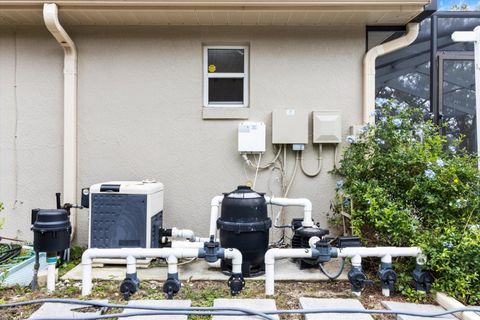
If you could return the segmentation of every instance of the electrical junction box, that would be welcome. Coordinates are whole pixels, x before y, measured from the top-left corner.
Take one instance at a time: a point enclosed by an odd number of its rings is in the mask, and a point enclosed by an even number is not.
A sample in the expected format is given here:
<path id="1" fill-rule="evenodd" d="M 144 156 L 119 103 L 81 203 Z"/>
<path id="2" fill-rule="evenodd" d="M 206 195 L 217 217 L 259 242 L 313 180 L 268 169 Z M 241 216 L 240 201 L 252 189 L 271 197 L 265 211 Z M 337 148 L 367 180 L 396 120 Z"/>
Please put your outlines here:
<path id="1" fill-rule="evenodd" d="M 330 144 L 337 144 L 342 142 L 342 125 L 340 112 L 336 111 L 313 111 L 312 115 L 313 121 L 313 143 Z"/>
<path id="2" fill-rule="evenodd" d="M 238 151 L 241 153 L 264 153 L 266 149 L 266 128 L 265 123 L 261 122 L 241 122 L 238 127 Z"/>
<path id="3" fill-rule="evenodd" d="M 154 248 L 159 247 L 160 237 L 159 230 L 162 226 L 163 216 L 164 187 L 161 182 L 147 181 L 115 181 L 96 184 L 90 187 L 89 202 L 89 248 L 125 248 L 129 247 L 142 248 Z"/>
<path id="4" fill-rule="evenodd" d="M 309 113 L 306 111 L 295 109 L 285 109 L 281 110 L 276 110 L 272 112 L 272 144 L 308 144 L 308 131 Z"/>

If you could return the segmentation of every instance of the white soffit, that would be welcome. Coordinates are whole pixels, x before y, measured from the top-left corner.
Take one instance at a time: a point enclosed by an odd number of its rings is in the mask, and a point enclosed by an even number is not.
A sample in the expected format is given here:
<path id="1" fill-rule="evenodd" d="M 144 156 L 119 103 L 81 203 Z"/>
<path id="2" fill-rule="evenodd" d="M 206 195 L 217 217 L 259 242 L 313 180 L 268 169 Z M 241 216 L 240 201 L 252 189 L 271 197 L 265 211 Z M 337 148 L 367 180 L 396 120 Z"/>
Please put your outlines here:
<path id="1" fill-rule="evenodd" d="M 395 1 L 391 0 L 363 1 L 357 0 L 319 1 L 289 1 L 285 0 L 275 1 L 268 0 L 262 1 L 237 1 L 233 0 L 217 1 L 186 0 L 168 1 L 116 1 L 112 0 L 94 1 L 61 0 L 52 2 L 58 3 L 60 20 L 64 25 L 225 25 L 268 26 L 272 25 L 279 26 L 354 26 L 377 25 L 404 25 L 420 13 L 429 0 L 413 0 Z M 43 25 L 42 10 L 43 1 L 2 0 L 0 4 L 0 25 Z"/>

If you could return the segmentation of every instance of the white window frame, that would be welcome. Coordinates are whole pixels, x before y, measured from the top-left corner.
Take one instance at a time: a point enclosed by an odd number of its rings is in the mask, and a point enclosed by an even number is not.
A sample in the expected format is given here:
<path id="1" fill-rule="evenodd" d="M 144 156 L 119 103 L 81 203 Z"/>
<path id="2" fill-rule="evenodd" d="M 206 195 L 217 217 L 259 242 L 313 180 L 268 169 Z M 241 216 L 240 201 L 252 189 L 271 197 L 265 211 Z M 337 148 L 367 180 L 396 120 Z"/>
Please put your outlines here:
<path id="1" fill-rule="evenodd" d="M 231 107 L 235 108 L 242 107 L 248 107 L 249 87 L 249 46 L 239 46 L 217 45 L 213 46 L 209 45 L 204 47 L 203 53 L 204 57 L 203 69 L 204 87 L 203 93 L 204 99 L 204 107 Z M 244 73 L 208 73 L 208 49 L 244 49 Z M 243 103 L 239 104 L 227 103 L 223 104 L 219 103 L 209 103 L 209 78 L 243 78 Z"/>

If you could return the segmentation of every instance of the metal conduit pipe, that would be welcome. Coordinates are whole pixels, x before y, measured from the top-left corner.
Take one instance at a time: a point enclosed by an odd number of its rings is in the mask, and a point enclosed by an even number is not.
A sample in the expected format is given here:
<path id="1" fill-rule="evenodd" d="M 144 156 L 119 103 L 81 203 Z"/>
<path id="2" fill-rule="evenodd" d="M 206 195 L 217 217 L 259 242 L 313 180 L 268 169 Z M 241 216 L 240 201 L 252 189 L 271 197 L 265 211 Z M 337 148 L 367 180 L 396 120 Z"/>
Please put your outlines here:
<path id="1" fill-rule="evenodd" d="M 127 259 L 127 275 L 136 273 L 135 259 L 140 258 L 162 258 L 167 259 L 168 266 L 168 273 L 176 273 L 178 261 L 179 258 L 192 258 L 196 257 L 203 258 L 207 260 L 228 259 L 232 260 L 232 275 L 241 276 L 242 255 L 240 251 L 236 249 L 227 249 L 219 248 L 214 252 L 215 256 L 212 256 L 212 252 L 207 252 L 207 249 L 201 248 L 132 248 L 102 249 L 92 248 L 86 250 L 82 256 L 82 296 L 91 294 L 92 290 L 92 260 L 95 258 L 123 258 Z"/>
<path id="2" fill-rule="evenodd" d="M 406 47 L 413 43 L 419 35 L 419 30 L 420 28 L 418 23 L 409 23 L 407 26 L 407 32 L 403 36 L 372 48 L 365 54 L 363 62 L 364 69 L 363 72 L 363 120 L 364 124 L 372 123 L 376 122 L 373 113 L 375 110 L 375 88 L 376 58 Z"/>
<path id="3" fill-rule="evenodd" d="M 43 7 L 43 16 L 46 27 L 64 50 L 64 116 L 63 126 L 64 130 L 63 165 L 63 189 L 64 201 L 67 203 L 76 203 L 77 191 L 77 53 L 75 44 L 61 25 L 58 18 L 58 6 L 54 3 L 45 3 Z M 76 223 L 76 210 L 72 207 L 70 219 L 72 227 L 71 240 L 75 237 Z"/>

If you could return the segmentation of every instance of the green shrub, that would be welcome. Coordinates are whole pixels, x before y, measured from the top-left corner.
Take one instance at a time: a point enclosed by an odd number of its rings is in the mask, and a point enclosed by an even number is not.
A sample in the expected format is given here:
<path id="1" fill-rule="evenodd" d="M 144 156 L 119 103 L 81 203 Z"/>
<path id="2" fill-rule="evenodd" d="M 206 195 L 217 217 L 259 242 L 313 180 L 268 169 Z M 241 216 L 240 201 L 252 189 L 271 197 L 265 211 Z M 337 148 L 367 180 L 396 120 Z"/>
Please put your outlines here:
<path id="1" fill-rule="evenodd" d="M 477 158 L 460 148 L 460 137 L 440 134 L 443 128 L 434 125 L 427 113 L 416 107 L 410 107 L 391 101 L 386 101 L 376 109 L 376 125 L 366 126 L 358 137 L 349 136 L 346 140 L 352 144 L 345 150 L 341 166 L 336 172 L 344 179 L 337 182 L 337 198 L 344 197 L 338 209 L 351 214 L 351 222 L 354 233 L 358 234 L 366 245 L 420 246 L 429 258 L 428 265 L 436 277 L 434 288 L 446 292 L 467 303 L 480 304 L 480 182 L 480 177 L 477 167 Z M 454 127 L 456 122 L 452 120 L 445 124 Z"/>

